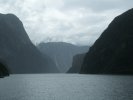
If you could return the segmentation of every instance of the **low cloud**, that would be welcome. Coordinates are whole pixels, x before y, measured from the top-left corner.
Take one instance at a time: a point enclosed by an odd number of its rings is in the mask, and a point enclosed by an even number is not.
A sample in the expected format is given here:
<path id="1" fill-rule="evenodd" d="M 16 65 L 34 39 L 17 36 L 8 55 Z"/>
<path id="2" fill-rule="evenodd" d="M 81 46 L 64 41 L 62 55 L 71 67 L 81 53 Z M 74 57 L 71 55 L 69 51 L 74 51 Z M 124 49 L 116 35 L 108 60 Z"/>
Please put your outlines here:
<path id="1" fill-rule="evenodd" d="M 28 34 L 33 43 L 48 42 L 59 41 L 68 42 L 79 45 L 92 45 L 94 42 L 100 35 L 108 25 L 113 19 L 114 17 L 131 8 L 133 3 L 133 0 L 81 0 L 9 0 L 1 0 L 0 3 L 1 8 L 0 9 L 0 13 L 12 13 L 18 16 L 23 23 Z"/>

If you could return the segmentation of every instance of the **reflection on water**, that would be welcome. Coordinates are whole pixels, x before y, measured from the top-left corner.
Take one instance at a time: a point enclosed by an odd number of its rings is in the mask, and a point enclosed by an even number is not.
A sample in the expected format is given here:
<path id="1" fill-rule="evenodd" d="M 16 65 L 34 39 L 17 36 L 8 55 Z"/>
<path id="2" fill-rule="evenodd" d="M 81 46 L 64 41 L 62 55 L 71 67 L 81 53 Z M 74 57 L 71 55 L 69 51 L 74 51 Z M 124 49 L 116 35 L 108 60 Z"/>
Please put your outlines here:
<path id="1" fill-rule="evenodd" d="M 114 76 L 108 75 L 110 76 L 104 75 L 87 75 L 69 74 L 32 74 L 28 75 L 12 75 L 9 77 L 2 79 L 0 79 L 0 100 L 133 100 L 133 76 Z"/>

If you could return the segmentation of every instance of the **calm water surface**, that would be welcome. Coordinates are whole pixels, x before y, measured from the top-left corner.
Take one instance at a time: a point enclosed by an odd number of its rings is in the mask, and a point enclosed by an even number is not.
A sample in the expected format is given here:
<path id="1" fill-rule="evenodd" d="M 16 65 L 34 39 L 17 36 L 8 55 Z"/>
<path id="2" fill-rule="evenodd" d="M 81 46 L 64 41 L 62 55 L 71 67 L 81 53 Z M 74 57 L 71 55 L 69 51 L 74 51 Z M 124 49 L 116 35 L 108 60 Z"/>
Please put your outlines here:
<path id="1" fill-rule="evenodd" d="M 29 75 L 12 75 L 3 79 L 0 79 L 0 100 L 133 100 L 133 76 L 125 76 L 97 75 L 88 75 L 68 74 L 31 74 Z"/>

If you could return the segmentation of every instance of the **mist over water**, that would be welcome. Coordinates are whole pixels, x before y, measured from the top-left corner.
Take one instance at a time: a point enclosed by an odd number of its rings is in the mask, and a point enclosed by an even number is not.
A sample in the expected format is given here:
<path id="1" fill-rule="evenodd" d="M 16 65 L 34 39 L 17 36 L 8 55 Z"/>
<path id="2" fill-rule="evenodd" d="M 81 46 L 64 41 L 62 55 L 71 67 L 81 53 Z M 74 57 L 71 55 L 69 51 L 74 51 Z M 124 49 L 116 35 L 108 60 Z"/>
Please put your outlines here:
<path id="1" fill-rule="evenodd" d="M 23 75 L 19 74 L 21 75 L 11 75 L 11 76 L 0 80 L 0 100 L 133 100 L 133 94 L 132 96 L 133 90 L 133 77 L 131 76 L 124 76 L 104 75 L 88 75 L 68 74 L 29 74 Z"/>

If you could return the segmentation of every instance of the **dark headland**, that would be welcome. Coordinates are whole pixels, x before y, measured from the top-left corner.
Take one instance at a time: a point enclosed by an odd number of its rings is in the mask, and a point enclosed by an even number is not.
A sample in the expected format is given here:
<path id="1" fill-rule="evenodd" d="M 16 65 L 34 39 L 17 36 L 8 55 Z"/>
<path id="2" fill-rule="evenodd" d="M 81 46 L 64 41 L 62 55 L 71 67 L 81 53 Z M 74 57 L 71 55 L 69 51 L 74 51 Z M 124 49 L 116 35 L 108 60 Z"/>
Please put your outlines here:
<path id="1" fill-rule="evenodd" d="M 0 62 L 0 78 L 2 78 L 6 76 L 9 76 L 9 70 L 8 70 L 6 65 L 4 63 Z"/>

